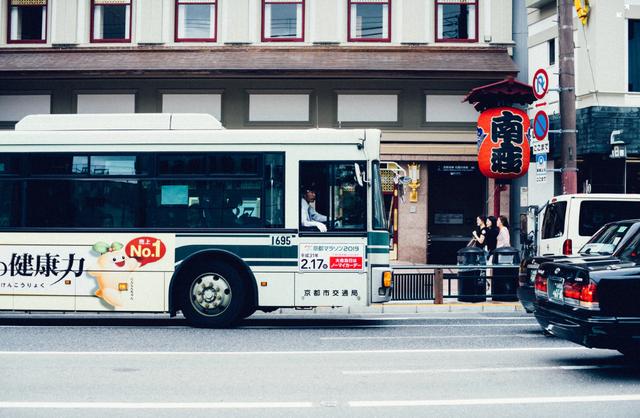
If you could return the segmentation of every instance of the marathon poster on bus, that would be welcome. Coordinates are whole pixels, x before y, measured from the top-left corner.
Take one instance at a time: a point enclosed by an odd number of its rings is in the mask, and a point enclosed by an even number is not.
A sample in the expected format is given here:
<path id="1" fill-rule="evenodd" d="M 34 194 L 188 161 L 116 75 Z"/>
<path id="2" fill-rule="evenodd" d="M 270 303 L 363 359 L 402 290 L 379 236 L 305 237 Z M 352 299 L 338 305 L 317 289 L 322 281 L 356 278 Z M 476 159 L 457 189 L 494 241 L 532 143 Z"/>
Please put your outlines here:
<path id="1" fill-rule="evenodd" d="M 164 308 L 164 272 L 171 272 L 174 268 L 175 237 L 171 234 L 142 235 L 138 234 L 63 234 L 0 234 L 0 285 L 0 295 L 29 296 L 76 296 L 76 310 L 152 310 Z"/>

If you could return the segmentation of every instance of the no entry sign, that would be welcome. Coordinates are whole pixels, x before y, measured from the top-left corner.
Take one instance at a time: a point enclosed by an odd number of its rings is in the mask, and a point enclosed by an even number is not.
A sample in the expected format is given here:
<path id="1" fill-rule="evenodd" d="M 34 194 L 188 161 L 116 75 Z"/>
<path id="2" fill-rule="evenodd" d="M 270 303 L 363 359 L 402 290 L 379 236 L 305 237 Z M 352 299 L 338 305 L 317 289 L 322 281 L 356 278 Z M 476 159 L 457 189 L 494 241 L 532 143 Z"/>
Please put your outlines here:
<path id="1" fill-rule="evenodd" d="M 541 110 L 537 112 L 532 122 L 533 128 L 533 133 L 535 137 L 539 141 L 543 141 L 546 137 L 548 133 L 549 127 L 549 120 L 546 112 Z"/>
<path id="2" fill-rule="evenodd" d="M 547 72 L 543 69 L 538 69 L 535 73 L 533 79 L 532 85 L 533 85 L 534 96 L 539 100 L 543 98 L 546 94 L 548 90 L 549 86 L 549 77 Z"/>

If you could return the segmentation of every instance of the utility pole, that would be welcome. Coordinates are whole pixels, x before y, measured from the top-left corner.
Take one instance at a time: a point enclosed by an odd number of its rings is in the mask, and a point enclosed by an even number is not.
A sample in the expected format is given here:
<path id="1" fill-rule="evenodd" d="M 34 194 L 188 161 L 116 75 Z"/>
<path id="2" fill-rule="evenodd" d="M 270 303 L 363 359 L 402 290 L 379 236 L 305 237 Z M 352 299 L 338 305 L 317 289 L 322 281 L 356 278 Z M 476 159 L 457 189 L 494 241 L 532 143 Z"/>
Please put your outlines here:
<path id="1" fill-rule="evenodd" d="M 562 188 L 563 194 L 570 194 L 577 193 L 576 137 L 575 79 L 573 28 L 573 0 L 558 0 L 559 71 L 560 103 L 562 154 Z"/>

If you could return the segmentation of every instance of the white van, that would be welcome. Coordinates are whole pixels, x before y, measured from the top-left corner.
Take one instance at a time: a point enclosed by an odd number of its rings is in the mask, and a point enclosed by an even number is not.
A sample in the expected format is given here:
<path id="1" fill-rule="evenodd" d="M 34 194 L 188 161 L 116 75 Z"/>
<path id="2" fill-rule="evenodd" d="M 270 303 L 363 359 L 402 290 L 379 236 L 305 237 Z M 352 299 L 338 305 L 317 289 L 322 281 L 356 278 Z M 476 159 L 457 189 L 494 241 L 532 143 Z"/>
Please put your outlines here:
<path id="1" fill-rule="evenodd" d="M 640 194 L 574 194 L 554 197 L 548 203 L 544 211 L 544 217 L 539 230 L 539 235 L 538 255 L 569 255 L 581 248 L 598 229 L 606 223 L 620 220 L 640 218 Z"/>

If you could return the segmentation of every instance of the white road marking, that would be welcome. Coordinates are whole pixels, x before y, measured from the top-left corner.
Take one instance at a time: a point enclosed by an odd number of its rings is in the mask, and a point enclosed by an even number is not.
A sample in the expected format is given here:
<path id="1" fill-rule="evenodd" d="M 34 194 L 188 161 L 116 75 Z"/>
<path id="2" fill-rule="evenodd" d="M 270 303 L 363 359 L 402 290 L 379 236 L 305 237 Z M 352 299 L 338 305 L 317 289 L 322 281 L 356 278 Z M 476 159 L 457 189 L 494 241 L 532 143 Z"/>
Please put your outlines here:
<path id="1" fill-rule="evenodd" d="M 471 368 L 441 369 L 435 368 L 431 369 L 381 370 L 367 370 L 341 371 L 345 375 L 396 375 L 419 374 L 457 373 L 483 373 L 506 372 L 548 371 L 555 370 L 562 370 L 566 371 L 581 370 L 606 369 L 631 369 L 631 367 L 622 365 L 584 365 L 580 366 L 567 366 L 513 367 L 485 368 Z"/>
<path id="2" fill-rule="evenodd" d="M 457 406 L 490 405 L 509 405 L 563 403 L 605 402 L 617 402 L 640 401 L 640 394 L 630 394 L 626 395 L 606 395 L 584 396 L 548 397 L 503 398 L 475 399 L 453 399 L 435 400 L 375 401 L 351 401 L 348 403 L 350 407 L 401 407 L 424 406 Z"/>
<path id="3" fill-rule="evenodd" d="M 354 321 L 397 321 L 418 320 L 422 321 L 443 320 L 486 320 L 490 321 L 497 320 L 529 320 L 536 323 L 534 316 L 499 316 L 495 317 L 481 316 L 470 316 L 466 313 L 467 316 L 440 316 L 444 314 L 425 312 L 420 312 L 416 314 L 412 313 L 401 312 L 395 313 L 391 312 L 387 312 L 384 317 L 373 317 L 370 315 L 380 315 L 380 313 L 352 312 L 348 316 L 358 316 L 353 318 Z M 258 314 L 249 318 L 253 320 L 267 320 L 276 319 L 282 317 L 291 317 L 303 319 L 312 318 L 325 315 L 340 315 L 340 312 L 317 312 L 315 313 L 309 313 L 305 314 L 301 313 L 296 314 L 292 313 L 288 313 Z M 392 315 L 414 315 L 412 316 L 404 316 L 398 317 Z M 455 312 L 447 312 L 446 315 L 450 315 L 455 314 Z"/>
<path id="4" fill-rule="evenodd" d="M 343 337 L 320 337 L 319 340 L 400 340 L 423 339 L 455 339 L 459 338 L 463 339 L 476 338 L 511 337 L 528 338 L 545 338 L 541 332 L 539 335 L 535 334 L 534 335 L 528 334 L 494 334 L 472 335 L 450 335 L 438 336 L 434 335 L 426 336 L 381 336 L 359 337 L 351 337 L 347 336 Z"/>
<path id="5" fill-rule="evenodd" d="M 253 409 L 276 408 L 309 408 L 313 407 L 313 402 L 185 402 L 77 402 L 0 402 L 0 409 Z"/>
<path id="6" fill-rule="evenodd" d="M 349 325 L 349 329 L 382 328 L 441 328 L 445 327 L 449 328 L 466 327 L 533 327 L 540 328 L 540 326 L 537 322 L 533 323 L 520 323 L 498 324 L 415 324 L 405 324 L 383 325 Z M 311 323 L 308 325 L 281 326 L 239 326 L 238 329 L 344 329 L 348 324 L 342 325 L 337 324 L 327 325 L 315 324 Z"/>
<path id="7" fill-rule="evenodd" d="M 394 317 L 376 318 L 378 317 L 370 318 L 361 318 L 364 320 L 377 320 L 381 321 L 404 320 L 423 320 L 427 321 L 436 320 L 485 320 L 489 321 L 500 320 L 529 320 L 533 322 L 537 322 L 534 317 L 519 316 L 511 317 L 496 317 L 474 316 L 438 316 L 437 314 L 433 314 L 433 316 L 425 317 L 424 318 L 413 316 L 415 317 Z M 393 313 L 389 312 L 388 315 L 393 315 Z M 415 315 L 422 315 L 419 313 Z M 448 313 L 449 315 L 452 313 Z"/>
<path id="8" fill-rule="evenodd" d="M 196 351 L 74 351 L 0 351 L 0 357 L 5 356 L 223 356 L 282 355 L 286 356 L 295 355 L 332 355 L 377 354 L 416 354 L 439 353 L 484 353 L 507 352 L 550 351 L 566 351 L 589 350 L 583 346 L 572 345 L 570 346 L 546 347 L 524 347 L 502 348 L 461 348 L 439 349 L 399 349 L 377 350 L 321 350 L 299 351 L 231 351 L 210 352 Z"/>
<path id="9" fill-rule="evenodd" d="M 319 404 L 315 405 L 311 402 L 158 402 L 14 402 L 2 401 L 0 405 L 0 409 L 144 409 L 148 410 L 169 409 L 236 409 L 295 408 L 312 408 L 322 406 Z M 355 408 L 377 407 L 460 406 L 507 405 L 566 403 L 621 402 L 640 401 L 640 394 L 628 394 L 626 395 L 609 395 L 550 397 L 502 398 L 472 399 L 413 400 L 369 401 L 349 401 L 347 406 Z"/>

